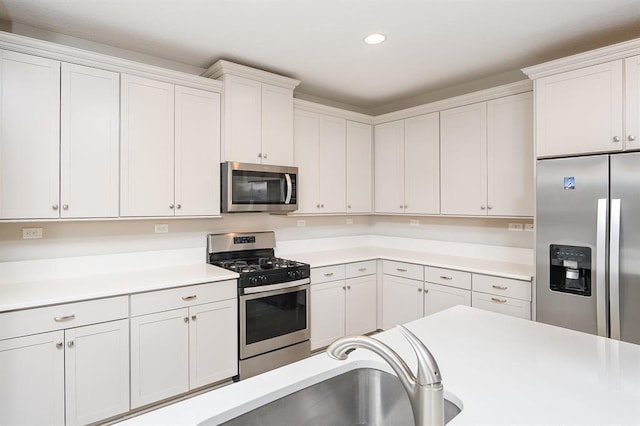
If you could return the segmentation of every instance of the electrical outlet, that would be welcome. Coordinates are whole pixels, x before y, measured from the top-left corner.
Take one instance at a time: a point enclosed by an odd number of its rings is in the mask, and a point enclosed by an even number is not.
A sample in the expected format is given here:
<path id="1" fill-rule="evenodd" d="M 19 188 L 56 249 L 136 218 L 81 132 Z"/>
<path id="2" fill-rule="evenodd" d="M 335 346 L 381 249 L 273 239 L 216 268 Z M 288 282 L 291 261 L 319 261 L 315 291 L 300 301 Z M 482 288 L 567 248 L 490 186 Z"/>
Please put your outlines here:
<path id="1" fill-rule="evenodd" d="M 42 232 L 42 228 L 22 228 L 22 238 L 25 239 L 38 239 L 42 238 L 43 234 Z"/>
<path id="2" fill-rule="evenodd" d="M 410 220 L 410 223 L 409 221 L 410 226 L 414 227 L 418 227 L 419 225 L 419 220 Z"/>
<path id="3" fill-rule="evenodd" d="M 306 220 L 297 220 L 297 226 L 300 227 L 305 227 L 306 225 Z"/>
<path id="4" fill-rule="evenodd" d="M 534 225 L 532 224 L 524 224 L 524 231 L 534 231 Z"/>
<path id="5" fill-rule="evenodd" d="M 352 218 L 347 218 L 346 220 L 346 224 L 348 225 L 352 225 L 354 223 Z"/>
<path id="6" fill-rule="evenodd" d="M 155 233 L 168 233 L 169 231 L 169 229 L 168 224 L 155 224 Z"/>
<path id="7" fill-rule="evenodd" d="M 509 231 L 523 231 L 523 224 L 521 223 L 509 223 L 508 226 Z"/>

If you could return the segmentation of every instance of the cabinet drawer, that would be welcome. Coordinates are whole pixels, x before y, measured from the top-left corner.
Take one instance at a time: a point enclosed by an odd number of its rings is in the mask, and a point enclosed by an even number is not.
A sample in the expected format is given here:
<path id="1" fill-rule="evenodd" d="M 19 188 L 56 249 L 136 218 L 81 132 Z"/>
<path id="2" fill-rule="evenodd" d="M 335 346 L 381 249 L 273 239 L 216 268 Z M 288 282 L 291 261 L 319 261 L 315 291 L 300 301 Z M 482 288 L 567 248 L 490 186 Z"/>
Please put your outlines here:
<path id="1" fill-rule="evenodd" d="M 474 307 L 491 311 L 525 319 L 531 319 L 531 307 L 530 302 L 518 299 L 474 292 L 472 294 L 472 307 Z"/>
<path id="2" fill-rule="evenodd" d="M 520 299 L 522 300 L 531 301 L 531 286 L 530 282 L 485 275 L 473 274 L 473 291 L 475 291 Z"/>
<path id="3" fill-rule="evenodd" d="M 0 314 L 0 340 L 15 337 L 81 326 L 125 318 L 129 317 L 128 296 L 119 296 L 110 298 L 100 299 L 17 311 Z"/>
<path id="4" fill-rule="evenodd" d="M 345 277 L 345 267 L 344 263 L 339 265 L 335 265 L 323 267 L 315 268 L 311 268 L 311 284 L 314 284 L 338 280 L 343 280 Z"/>
<path id="5" fill-rule="evenodd" d="M 375 274 L 377 270 L 375 259 L 370 261 L 366 261 L 346 264 L 346 278 L 351 278 L 355 277 L 368 275 Z"/>
<path id="6" fill-rule="evenodd" d="M 448 269 L 425 266 L 425 281 L 437 284 L 440 284 L 467 290 L 471 290 L 471 273 Z"/>
<path id="7" fill-rule="evenodd" d="M 383 260 L 383 273 L 385 274 L 409 278 L 422 281 L 424 276 L 424 267 L 421 265 L 393 261 Z"/>
<path id="8" fill-rule="evenodd" d="M 131 316 L 137 316 L 151 313 L 164 311 L 218 301 L 230 299 L 237 297 L 237 283 L 234 279 L 226 281 L 182 287 L 131 295 Z"/>

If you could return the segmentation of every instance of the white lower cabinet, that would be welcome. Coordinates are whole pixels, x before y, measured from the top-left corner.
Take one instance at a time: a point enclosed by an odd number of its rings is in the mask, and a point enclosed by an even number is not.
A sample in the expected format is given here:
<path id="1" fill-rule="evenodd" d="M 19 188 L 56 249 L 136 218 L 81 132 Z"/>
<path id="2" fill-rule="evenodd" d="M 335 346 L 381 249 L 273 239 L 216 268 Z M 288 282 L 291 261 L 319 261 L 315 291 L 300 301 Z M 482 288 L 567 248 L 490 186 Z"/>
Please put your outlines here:
<path id="1" fill-rule="evenodd" d="M 376 330 L 377 301 L 376 272 L 375 261 L 366 261 L 343 265 L 338 265 L 312 269 L 311 290 L 311 349 L 315 350 L 327 346 L 337 339 L 346 335 L 365 334 Z"/>
<path id="2" fill-rule="evenodd" d="M 236 281 L 225 282 L 197 285 L 140 294 L 131 296 L 131 405 L 134 409 L 155 402 L 237 375 L 237 312 Z"/>
<path id="3" fill-rule="evenodd" d="M 403 324 L 423 317 L 423 281 L 394 276 L 385 274 L 383 277 L 383 301 L 382 328 L 385 330 L 392 328 L 399 324 Z"/>
<path id="4" fill-rule="evenodd" d="M 382 265 L 385 272 L 383 276 L 383 329 L 389 329 L 399 324 L 403 324 L 457 305 L 471 306 L 471 274 L 467 272 L 432 267 L 385 260 Z"/>
<path id="5" fill-rule="evenodd" d="M 424 287 L 424 316 L 430 315 L 457 305 L 471 306 L 471 292 L 472 291 L 425 282 Z"/>
<path id="6" fill-rule="evenodd" d="M 478 308 L 505 314 L 525 319 L 531 319 L 531 282 L 479 274 L 472 274 L 473 285 L 472 306 Z"/>
<path id="7" fill-rule="evenodd" d="M 102 320 L 128 316 L 127 296 L 121 297 L 12 312 L 0 314 L 0 338 L 28 333 L 34 330 L 34 324 L 42 333 L 0 340 L 0 424 L 38 424 L 71 425 L 92 423 L 129 411 L 129 322 L 128 318 L 91 324 Z"/>
<path id="8" fill-rule="evenodd" d="M 64 424 L 65 391 L 64 386 L 64 350 L 62 344 L 64 337 L 63 331 L 45 333 L 0 341 L 0 425 L 45 425 L 60 425 Z"/>

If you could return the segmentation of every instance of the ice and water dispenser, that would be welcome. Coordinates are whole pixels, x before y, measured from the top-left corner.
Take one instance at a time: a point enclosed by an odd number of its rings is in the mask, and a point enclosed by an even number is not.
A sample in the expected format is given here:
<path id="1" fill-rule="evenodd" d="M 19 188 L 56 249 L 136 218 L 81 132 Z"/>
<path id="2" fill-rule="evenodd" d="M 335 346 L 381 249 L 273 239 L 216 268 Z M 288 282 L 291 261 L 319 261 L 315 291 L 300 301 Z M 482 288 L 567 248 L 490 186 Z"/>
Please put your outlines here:
<path id="1" fill-rule="evenodd" d="M 585 296 L 591 296 L 591 248 L 587 247 L 550 244 L 550 286 L 551 290 Z"/>

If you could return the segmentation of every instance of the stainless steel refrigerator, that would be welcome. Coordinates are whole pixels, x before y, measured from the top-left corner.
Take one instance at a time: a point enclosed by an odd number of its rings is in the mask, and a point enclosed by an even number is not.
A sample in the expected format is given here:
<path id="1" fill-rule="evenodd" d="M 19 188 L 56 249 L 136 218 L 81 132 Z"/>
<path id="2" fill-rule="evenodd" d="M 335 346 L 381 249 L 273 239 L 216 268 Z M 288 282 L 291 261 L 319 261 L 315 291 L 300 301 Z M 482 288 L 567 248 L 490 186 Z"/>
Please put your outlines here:
<path id="1" fill-rule="evenodd" d="M 640 344 L 640 153 L 617 154 L 538 160 L 537 167 L 536 260 L 536 312 L 538 321 L 634 343 Z"/>

